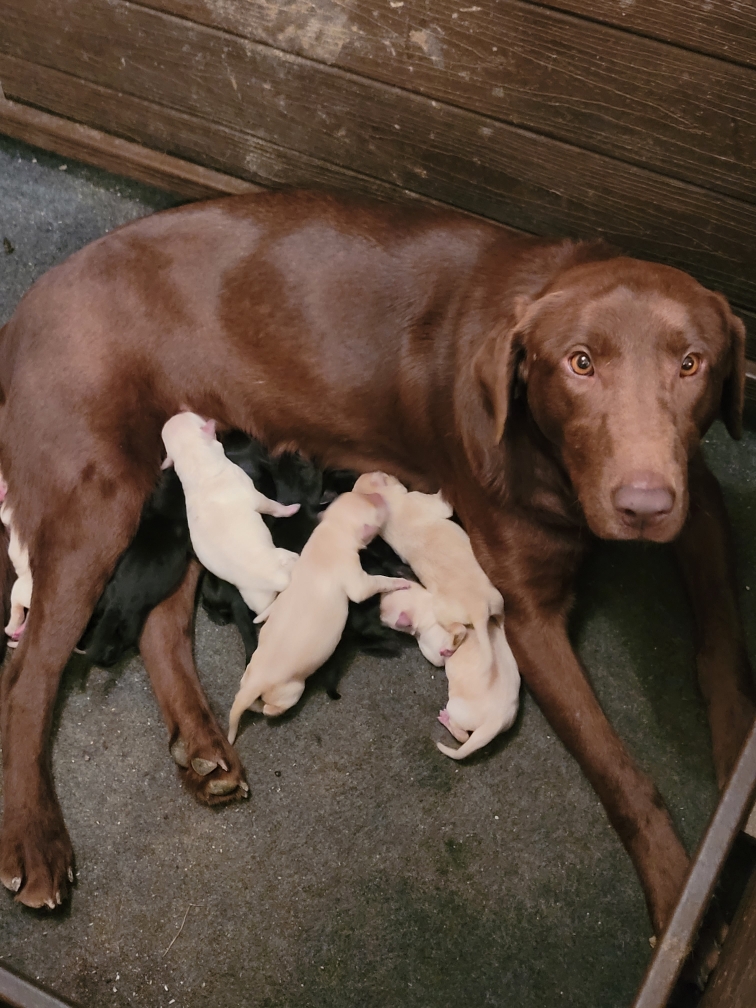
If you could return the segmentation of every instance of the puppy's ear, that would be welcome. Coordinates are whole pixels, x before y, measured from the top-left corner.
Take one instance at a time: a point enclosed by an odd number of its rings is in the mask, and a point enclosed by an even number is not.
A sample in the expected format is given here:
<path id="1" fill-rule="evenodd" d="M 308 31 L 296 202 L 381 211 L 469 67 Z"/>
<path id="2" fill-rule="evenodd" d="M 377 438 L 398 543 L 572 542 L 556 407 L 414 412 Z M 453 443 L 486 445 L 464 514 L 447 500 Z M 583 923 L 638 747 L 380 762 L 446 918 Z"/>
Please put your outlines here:
<path id="1" fill-rule="evenodd" d="M 402 611 L 397 618 L 394 625 L 396 629 L 400 629 L 408 628 L 412 626 L 412 621 L 410 617 L 406 611 Z"/>
<path id="2" fill-rule="evenodd" d="M 201 429 L 202 433 L 208 435 L 213 441 L 216 437 L 216 421 L 213 419 L 209 419 L 202 425 Z"/>
<path id="3" fill-rule="evenodd" d="M 455 650 L 460 646 L 467 636 L 467 628 L 464 624 L 456 623 L 449 626 L 449 631 L 452 635 L 452 645 Z"/>
<path id="4" fill-rule="evenodd" d="M 746 332 L 744 324 L 731 310 L 727 301 L 722 295 L 716 295 L 724 317 L 724 323 L 730 335 L 730 343 L 731 365 L 730 372 L 723 384 L 721 403 L 721 416 L 732 439 L 740 439 L 742 432 L 742 417 L 744 404 L 745 382 L 745 350 Z"/>

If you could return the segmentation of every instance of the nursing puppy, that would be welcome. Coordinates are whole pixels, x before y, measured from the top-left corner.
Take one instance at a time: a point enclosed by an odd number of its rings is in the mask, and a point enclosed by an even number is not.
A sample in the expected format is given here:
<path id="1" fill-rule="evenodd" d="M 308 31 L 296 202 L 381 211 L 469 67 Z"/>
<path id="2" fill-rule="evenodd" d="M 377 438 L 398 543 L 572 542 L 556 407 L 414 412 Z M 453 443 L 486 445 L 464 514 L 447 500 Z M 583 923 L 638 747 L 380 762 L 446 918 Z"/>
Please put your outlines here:
<path id="1" fill-rule="evenodd" d="M 444 629 L 437 621 L 431 593 L 420 584 L 412 584 L 410 588 L 400 593 L 396 592 L 384 594 L 380 602 L 380 616 L 382 623 L 396 630 L 410 634 L 417 639 L 421 652 L 433 665 L 442 666 L 460 645 L 467 635 L 467 628 L 461 623 L 456 625 L 453 632 Z"/>
<path id="2" fill-rule="evenodd" d="M 114 572 L 97 604 L 77 648 L 92 663 L 104 666 L 112 665 L 138 644 L 140 635 L 149 612 L 177 589 L 185 574 L 192 554 L 183 489 L 176 471 L 169 469 L 162 472 L 159 483 L 143 508 L 139 526 L 133 539 L 119 560 Z"/>
<path id="3" fill-rule="evenodd" d="M 258 613 L 266 609 L 289 582 L 291 568 L 298 555 L 276 547 L 260 513 L 283 517 L 296 513 L 300 505 L 283 506 L 259 493 L 248 476 L 225 456 L 222 446 L 215 436 L 214 422 L 204 420 L 196 414 L 185 412 L 174 416 L 163 426 L 162 435 L 167 454 L 163 467 L 174 465 L 184 489 L 191 542 L 198 559 L 211 572 L 236 586 L 248 607 Z"/>
<path id="4" fill-rule="evenodd" d="M 458 632 L 458 624 L 472 625 L 478 637 L 482 671 L 490 667 L 493 659 L 488 631 L 489 617 L 503 613 L 503 599 L 498 590 L 492 585 L 475 558 L 468 536 L 460 526 L 450 520 L 453 511 L 440 494 L 432 495 L 408 491 L 397 479 L 384 473 L 376 472 L 361 475 L 355 484 L 356 491 L 380 493 L 387 501 L 388 517 L 382 529 L 383 537 L 402 559 L 410 566 L 433 597 L 433 606 L 438 623 L 453 636 Z"/>
<path id="5" fill-rule="evenodd" d="M 440 712 L 438 719 L 462 745 L 455 750 L 439 742 L 437 746 L 442 753 L 454 759 L 463 759 L 487 744 L 497 735 L 511 726 L 518 711 L 520 678 L 517 665 L 507 640 L 501 620 L 494 617 L 489 624 L 490 644 L 493 660 L 485 670 L 481 658 L 481 650 L 477 635 L 469 635 L 446 661 L 446 671 L 449 687 L 449 698 L 446 708 Z"/>
<path id="6" fill-rule="evenodd" d="M 0 509 L 0 520 L 10 531 L 8 555 L 16 572 L 16 579 L 11 590 L 10 599 L 10 619 L 4 630 L 8 638 L 7 647 L 16 648 L 25 626 L 26 614 L 31 605 L 32 589 L 32 576 L 30 571 L 28 550 L 20 541 L 12 519 L 12 510 L 6 502 Z M 6 493 L 3 489 L 3 500 Z"/>
<path id="7" fill-rule="evenodd" d="M 386 516 L 386 505 L 380 496 L 348 492 L 336 499 L 324 513 L 322 520 L 306 544 L 292 571 L 290 584 L 258 619 L 265 622 L 260 632 L 259 644 L 243 676 L 229 716 L 229 741 L 234 742 L 242 712 L 249 708 L 271 716 L 279 715 L 296 703 L 302 694 L 306 678 L 320 667 L 336 649 L 347 621 L 349 601 L 360 602 L 379 592 L 387 592 L 409 587 L 409 582 L 402 579 L 367 574 L 360 565 L 359 552 L 377 533 Z"/>

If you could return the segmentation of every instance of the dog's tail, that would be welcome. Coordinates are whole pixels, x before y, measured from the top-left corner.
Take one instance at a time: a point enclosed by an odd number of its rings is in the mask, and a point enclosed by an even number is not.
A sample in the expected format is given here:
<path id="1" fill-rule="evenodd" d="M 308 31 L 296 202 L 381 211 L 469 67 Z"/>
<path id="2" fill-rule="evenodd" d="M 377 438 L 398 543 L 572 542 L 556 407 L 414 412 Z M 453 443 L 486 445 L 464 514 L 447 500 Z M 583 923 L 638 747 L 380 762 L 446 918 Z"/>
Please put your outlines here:
<path id="1" fill-rule="evenodd" d="M 466 742 L 465 742 L 456 750 L 437 741 L 437 748 L 444 754 L 456 760 L 463 759 L 492 741 L 503 729 L 500 719 L 486 721 L 478 728 L 474 730 Z"/>

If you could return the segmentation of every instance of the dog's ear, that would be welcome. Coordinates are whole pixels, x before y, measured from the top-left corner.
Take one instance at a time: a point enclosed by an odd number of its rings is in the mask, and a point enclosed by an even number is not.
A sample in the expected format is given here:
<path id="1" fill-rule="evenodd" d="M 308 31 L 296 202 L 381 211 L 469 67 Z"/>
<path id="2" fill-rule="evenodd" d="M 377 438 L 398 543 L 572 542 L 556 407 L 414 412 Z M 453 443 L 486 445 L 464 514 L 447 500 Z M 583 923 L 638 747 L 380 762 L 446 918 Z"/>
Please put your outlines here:
<path id="1" fill-rule="evenodd" d="M 565 292 L 558 290 L 534 299 L 525 295 L 514 298 L 513 311 L 505 324 L 494 329 L 484 341 L 473 361 L 473 373 L 479 385 L 484 391 L 493 420 L 493 437 L 497 445 L 503 436 L 514 385 L 516 378 L 527 381 L 527 364 L 523 357 L 524 345 L 522 340 L 545 309 L 552 308 L 565 298 Z"/>
<path id="2" fill-rule="evenodd" d="M 406 611 L 402 611 L 397 618 L 394 625 L 396 629 L 402 629 L 407 628 L 412 626 L 412 621 L 410 617 Z"/>
<path id="3" fill-rule="evenodd" d="M 721 402 L 721 416 L 731 437 L 737 440 L 742 436 L 742 422 L 745 388 L 745 369 L 746 365 L 745 352 L 746 332 L 744 323 L 732 311 L 726 299 L 722 295 L 717 295 L 724 318 L 724 324 L 730 335 L 730 345 L 731 365 L 729 375 L 724 379 Z"/>
<path id="4" fill-rule="evenodd" d="M 209 419 L 204 422 L 201 428 L 202 433 L 207 434 L 212 440 L 216 439 L 216 423 L 215 419 Z"/>
<path id="5" fill-rule="evenodd" d="M 505 322 L 495 328 L 485 339 L 473 360 L 473 375 L 479 387 L 483 390 L 489 412 L 493 419 L 493 440 L 497 444 L 502 440 L 514 384 L 517 374 L 518 360 L 523 349 L 521 339 L 532 323 L 544 303 L 558 296 L 551 294 L 534 301 L 529 297 L 522 295 L 515 298 L 512 315 Z"/>

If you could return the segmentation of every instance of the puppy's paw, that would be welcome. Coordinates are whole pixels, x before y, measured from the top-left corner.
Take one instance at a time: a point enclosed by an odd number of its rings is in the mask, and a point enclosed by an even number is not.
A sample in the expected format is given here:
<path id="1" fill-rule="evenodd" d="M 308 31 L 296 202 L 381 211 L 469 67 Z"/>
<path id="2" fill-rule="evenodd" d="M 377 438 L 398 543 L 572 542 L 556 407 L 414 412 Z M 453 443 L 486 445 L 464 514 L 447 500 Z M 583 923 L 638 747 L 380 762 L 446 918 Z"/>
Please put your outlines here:
<path id="1" fill-rule="evenodd" d="M 73 849 L 57 802 L 52 796 L 35 807 L 33 818 L 15 814 L 10 808 L 6 808 L 0 843 L 0 879 L 5 887 L 16 894 L 15 899 L 26 906 L 37 909 L 45 907 L 53 911 L 68 897 L 73 878 Z"/>
<path id="2" fill-rule="evenodd" d="M 183 735 L 178 735 L 170 747 L 170 752 L 179 769 L 181 780 L 198 801 L 210 805 L 222 804 L 249 797 L 249 787 L 245 779 L 244 771 L 236 751 L 217 729 L 217 733 L 209 731 L 204 739 L 196 736 L 188 742 Z"/>

